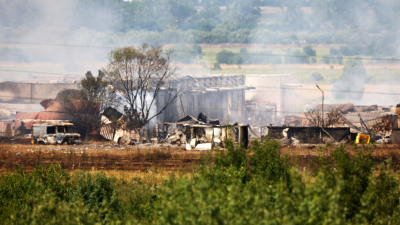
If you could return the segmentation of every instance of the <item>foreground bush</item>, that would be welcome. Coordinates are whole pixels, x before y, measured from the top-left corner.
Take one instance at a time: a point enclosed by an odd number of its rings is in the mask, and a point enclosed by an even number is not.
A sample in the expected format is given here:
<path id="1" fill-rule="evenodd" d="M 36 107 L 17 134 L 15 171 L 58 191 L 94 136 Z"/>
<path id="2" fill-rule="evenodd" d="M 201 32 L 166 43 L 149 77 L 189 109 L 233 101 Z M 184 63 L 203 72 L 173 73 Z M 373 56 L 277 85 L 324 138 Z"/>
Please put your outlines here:
<path id="1" fill-rule="evenodd" d="M 392 172 L 390 159 L 379 165 L 374 164 L 369 149 L 358 150 L 354 156 L 343 146 L 338 147 L 331 155 L 318 157 L 311 165 L 312 171 L 308 172 L 300 171 L 290 163 L 289 158 L 279 153 L 279 143 L 272 141 L 261 143 L 253 143 L 249 149 L 234 147 L 233 142 L 225 142 L 227 151 L 221 153 L 213 159 L 210 155 L 206 156 L 201 167 L 194 170 L 191 178 L 170 176 L 163 184 L 152 184 L 136 178 L 129 182 L 100 175 L 92 175 L 82 172 L 73 175 L 62 170 L 59 166 L 39 167 L 29 173 L 20 168 L 14 172 L 9 172 L 0 176 L 0 220 L 10 224 L 92 224 L 96 223 L 109 224 L 397 224 L 400 218 L 399 211 L 400 188 L 397 175 Z"/>

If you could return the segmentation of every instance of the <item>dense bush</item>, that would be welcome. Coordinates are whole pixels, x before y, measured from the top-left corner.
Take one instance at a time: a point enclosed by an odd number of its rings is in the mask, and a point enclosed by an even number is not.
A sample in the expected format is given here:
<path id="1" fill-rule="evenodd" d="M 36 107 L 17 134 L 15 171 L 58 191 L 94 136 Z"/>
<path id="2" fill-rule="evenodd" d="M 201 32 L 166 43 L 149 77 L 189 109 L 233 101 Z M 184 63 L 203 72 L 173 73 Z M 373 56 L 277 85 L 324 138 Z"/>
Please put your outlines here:
<path id="1" fill-rule="evenodd" d="M 370 149 L 366 148 L 352 150 L 356 154 L 351 154 L 345 146 L 339 146 L 332 153 L 327 154 L 328 146 L 321 148 L 321 155 L 311 163 L 310 171 L 299 169 L 295 159 L 292 164 L 288 157 L 281 155 L 278 142 L 267 140 L 262 143 L 253 142 L 249 148 L 235 147 L 232 141 L 225 142 L 226 150 L 214 157 L 210 154 L 204 154 L 201 166 L 194 170 L 190 177 L 176 177 L 172 175 L 161 184 L 147 183 L 143 179 L 135 178 L 129 182 L 107 177 L 103 174 L 93 175 L 83 172 L 72 174 L 64 171 L 58 166 L 38 167 L 32 172 L 26 172 L 20 168 L 13 172 L 4 173 L 0 177 L 0 219 L 4 224 L 92 224 L 96 223 L 111 224 L 396 224 L 400 218 L 399 209 L 400 189 L 398 177 L 391 168 L 393 162 L 389 159 L 378 165 L 373 162 Z"/>
<path id="2" fill-rule="evenodd" d="M 321 74 L 317 73 L 312 73 L 310 77 L 310 80 L 313 81 L 323 81 L 324 79 L 324 78 Z"/>
<path id="3" fill-rule="evenodd" d="M 309 56 L 316 56 L 316 51 L 311 47 L 313 46 L 310 45 L 303 47 L 303 52 Z"/>
<path id="4" fill-rule="evenodd" d="M 242 57 L 238 54 L 236 54 L 230 51 L 224 50 L 223 50 L 219 52 L 216 57 L 217 63 L 222 64 L 242 64 L 243 62 L 243 61 Z"/>
<path id="5" fill-rule="evenodd" d="M 307 55 L 304 51 L 296 50 L 292 53 L 292 56 L 289 56 L 285 57 L 285 63 L 288 64 L 308 64 L 310 63 L 310 59 L 309 55 Z"/>

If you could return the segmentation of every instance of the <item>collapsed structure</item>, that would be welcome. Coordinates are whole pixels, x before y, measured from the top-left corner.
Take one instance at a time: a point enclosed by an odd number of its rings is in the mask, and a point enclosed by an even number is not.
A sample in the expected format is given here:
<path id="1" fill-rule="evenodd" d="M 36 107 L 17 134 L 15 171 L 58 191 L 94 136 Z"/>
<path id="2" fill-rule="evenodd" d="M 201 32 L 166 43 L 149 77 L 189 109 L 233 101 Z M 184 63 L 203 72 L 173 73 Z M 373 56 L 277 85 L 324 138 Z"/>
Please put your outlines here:
<path id="1" fill-rule="evenodd" d="M 165 142 L 179 144 L 189 144 L 188 149 L 196 149 L 200 145 L 206 144 L 214 146 L 229 137 L 239 143 L 243 143 L 250 138 L 261 138 L 269 135 L 277 139 L 282 138 L 283 130 L 287 129 L 286 136 L 302 142 L 308 142 L 313 139 L 327 139 L 339 142 L 345 140 L 354 139 L 354 133 L 371 133 L 371 128 L 379 124 L 382 120 L 395 121 L 390 127 L 390 132 L 381 135 L 386 136 L 400 132 L 396 130 L 400 121 L 400 106 L 397 115 L 393 107 L 369 106 L 356 106 L 350 103 L 346 104 L 314 104 L 307 105 L 303 113 L 292 115 L 287 114 L 294 111 L 294 104 L 288 104 L 300 84 L 293 84 L 294 75 L 290 74 L 274 75 L 191 75 L 177 76 L 167 82 L 174 82 L 174 90 L 178 96 L 175 102 L 158 115 L 144 128 L 144 142 Z M 75 89 L 79 84 L 69 84 L 73 89 L 61 89 L 53 99 L 46 99 L 40 102 L 45 110 L 40 112 L 17 112 L 14 120 L 10 118 L 13 112 L 0 110 L 0 118 L 8 117 L 0 122 L 0 134 L 9 136 L 30 134 L 30 130 L 33 124 L 42 123 L 60 123 L 74 120 L 74 116 L 66 112 L 65 108 L 62 103 L 62 96 L 80 89 Z M 124 105 L 120 109 L 109 108 L 101 112 L 101 126 L 96 132 L 108 140 L 122 143 L 126 143 L 140 139 L 137 131 L 130 130 L 124 126 L 115 127 L 112 121 L 124 122 Z M 340 121 L 331 126 L 317 125 L 308 117 L 307 113 L 321 114 L 326 119 L 332 111 L 339 111 Z M 28 93 L 23 92 L 31 102 L 41 93 L 35 85 L 31 85 Z M 156 97 L 154 107 L 163 107 L 166 96 L 161 91 Z M 213 119 L 196 118 L 191 117 L 198 114 L 208 116 Z M 233 122 L 241 122 L 249 125 L 227 125 Z M 309 139 L 303 137 L 306 132 Z M 19 87 L 26 86 L 22 83 Z M 52 94 L 56 91 L 52 88 Z M 386 132 L 389 128 L 383 128 Z"/>
<path id="2" fill-rule="evenodd" d="M 384 107 L 375 105 L 365 106 L 355 106 L 350 103 L 346 104 L 326 104 L 322 106 L 322 104 L 316 104 L 306 105 L 304 113 L 285 117 L 285 121 L 284 123 L 286 127 L 293 127 L 292 131 L 296 129 L 310 130 L 311 127 L 320 126 L 324 126 L 325 130 L 345 128 L 350 130 L 342 136 L 345 136 L 352 133 L 351 140 L 355 140 L 355 134 L 359 134 L 362 133 L 370 135 L 374 135 L 375 139 L 381 142 L 387 142 L 387 138 L 391 136 L 392 130 L 398 128 L 398 115 L 394 112 L 397 110 L 393 107 Z M 322 133 L 319 131 L 315 133 Z"/>
<path id="3" fill-rule="evenodd" d="M 246 90 L 255 89 L 250 85 L 246 85 L 246 75 L 221 75 L 193 75 L 177 76 L 168 81 L 174 84 L 174 90 L 178 96 L 177 100 L 154 119 L 146 126 L 144 134 L 145 134 L 144 141 L 148 142 L 153 141 L 159 137 L 160 132 L 157 123 L 174 123 L 187 115 L 197 115 L 202 112 L 214 119 L 225 122 L 230 121 L 241 121 L 246 117 L 245 102 L 245 94 Z M 138 140 L 138 135 L 136 131 L 123 129 L 119 129 L 114 131 L 110 122 L 110 118 L 103 118 L 104 124 L 101 129 L 102 136 L 109 140 L 119 141 L 121 137 L 127 136 L 132 139 Z M 158 111 L 158 107 L 164 107 L 166 94 L 165 96 L 161 91 L 156 97 L 156 102 L 154 111 Z M 108 117 L 106 114 L 102 116 Z M 118 111 L 116 108 L 114 111 Z"/>
<path id="4" fill-rule="evenodd" d="M 235 124 L 231 125 L 220 125 L 218 120 L 207 119 L 207 118 L 203 113 L 199 113 L 198 119 L 188 115 L 174 123 L 170 123 L 168 122 L 162 123 L 162 129 L 157 131 L 159 139 L 162 141 L 179 145 L 186 144 L 186 150 L 209 150 L 216 146 L 218 146 L 227 139 L 229 139 L 242 146 L 247 148 L 249 143 L 248 126 L 246 125 Z"/>

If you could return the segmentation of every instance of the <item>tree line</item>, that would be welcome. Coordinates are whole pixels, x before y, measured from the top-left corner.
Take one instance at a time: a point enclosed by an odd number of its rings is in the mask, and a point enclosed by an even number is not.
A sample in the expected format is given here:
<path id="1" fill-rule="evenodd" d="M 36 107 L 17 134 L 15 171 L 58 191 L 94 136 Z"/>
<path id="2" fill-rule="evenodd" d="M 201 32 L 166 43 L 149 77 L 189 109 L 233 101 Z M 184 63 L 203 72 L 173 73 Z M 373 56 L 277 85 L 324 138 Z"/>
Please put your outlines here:
<path id="1" fill-rule="evenodd" d="M 57 25 L 73 29 L 85 27 L 99 31 L 111 30 L 117 32 L 126 32 L 130 30 L 143 30 L 160 32 L 171 29 L 209 31 L 216 30 L 227 30 L 231 32 L 246 29 L 265 28 L 269 30 L 279 30 L 284 31 L 303 30 L 320 31 L 358 29 L 366 29 L 371 33 L 379 33 L 385 30 L 390 31 L 397 31 L 398 27 L 396 24 L 400 3 L 394 0 L 356 0 L 352 1 L 336 0 L 329 1 L 323 0 L 302 0 L 298 1 L 282 0 L 159 0 L 150 1 L 134 0 L 129 1 L 117 0 L 86 0 L 76 1 L 72 0 L 57 4 L 66 9 L 55 13 L 61 15 L 49 14 L 46 10 L 51 9 L 55 3 L 49 1 L 29 0 L 20 0 L 16 1 L 0 1 L 0 25 L 4 27 L 19 27 L 26 26 L 37 27 L 49 24 L 56 24 L 57 20 L 53 22 L 48 18 L 43 18 L 48 15 L 69 18 L 70 22 Z M 263 19 L 262 10 L 264 6 L 280 7 L 281 11 L 276 20 L 269 17 Z M 311 7 L 311 12 L 306 13 L 304 7 Z"/>

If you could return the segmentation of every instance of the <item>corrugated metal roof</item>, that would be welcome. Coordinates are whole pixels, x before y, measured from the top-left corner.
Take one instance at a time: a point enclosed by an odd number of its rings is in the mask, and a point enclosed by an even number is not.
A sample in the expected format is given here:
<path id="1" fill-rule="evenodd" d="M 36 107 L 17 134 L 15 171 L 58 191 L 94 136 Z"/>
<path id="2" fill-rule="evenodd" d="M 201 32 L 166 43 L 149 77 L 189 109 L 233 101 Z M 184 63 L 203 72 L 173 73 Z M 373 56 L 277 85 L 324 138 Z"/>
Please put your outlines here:
<path id="1" fill-rule="evenodd" d="M 336 109 L 343 112 L 346 112 L 350 110 L 354 109 L 355 106 L 351 103 L 347 103 L 349 104 L 324 104 L 324 112 L 329 111 L 333 111 L 331 110 Z M 322 105 L 320 104 L 318 104 L 315 106 L 316 110 L 322 110 Z"/>
<path id="2" fill-rule="evenodd" d="M 387 115 L 391 115 L 389 113 L 371 112 L 354 112 L 356 113 L 351 113 L 343 114 L 344 117 L 349 121 L 353 123 L 358 123 L 360 122 L 359 113 L 364 122 L 366 122 L 373 121 L 381 118 Z"/>

